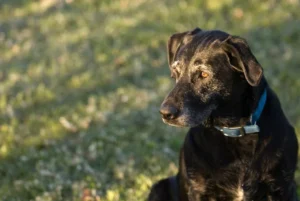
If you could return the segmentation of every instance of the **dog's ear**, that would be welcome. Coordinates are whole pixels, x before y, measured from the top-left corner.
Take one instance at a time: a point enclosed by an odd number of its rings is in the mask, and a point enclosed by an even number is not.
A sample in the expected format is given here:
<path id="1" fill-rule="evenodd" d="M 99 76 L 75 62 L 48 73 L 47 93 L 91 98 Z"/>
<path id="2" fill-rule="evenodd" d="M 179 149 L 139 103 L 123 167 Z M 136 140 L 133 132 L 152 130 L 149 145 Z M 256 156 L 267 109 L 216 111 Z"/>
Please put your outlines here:
<path id="1" fill-rule="evenodd" d="M 167 46 L 168 56 L 168 62 L 170 67 L 173 62 L 174 62 L 174 57 L 175 59 L 176 54 L 182 45 L 186 44 L 192 39 L 193 35 L 194 35 L 202 31 L 200 28 L 195 28 L 194 30 L 186 32 L 177 33 L 173 35 L 169 38 Z"/>
<path id="2" fill-rule="evenodd" d="M 246 79 L 248 83 L 252 86 L 256 86 L 259 84 L 263 74 L 263 69 L 254 56 L 251 51 L 250 48 L 245 39 L 235 36 L 229 36 L 223 43 L 222 41 L 222 46 L 223 50 L 225 50 L 227 57 L 228 55 L 229 62 L 233 68 L 244 73 Z"/>

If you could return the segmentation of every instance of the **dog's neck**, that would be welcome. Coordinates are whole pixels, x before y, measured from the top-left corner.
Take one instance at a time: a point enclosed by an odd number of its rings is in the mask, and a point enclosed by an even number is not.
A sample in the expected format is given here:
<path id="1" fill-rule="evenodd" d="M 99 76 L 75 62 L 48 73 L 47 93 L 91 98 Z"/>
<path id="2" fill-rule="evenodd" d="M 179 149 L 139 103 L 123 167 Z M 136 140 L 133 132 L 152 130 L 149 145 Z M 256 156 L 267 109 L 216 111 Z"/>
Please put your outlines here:
<path id="1" fill-rule="evenodd" d="M 218 114 L 214 114 L 203 124 L 207 127 L 211 127 L 215 126 L 222 127 L 242 127 L 249 124 L 253 124 L 252 119 L 253 115 L 260 113 L 264 105 L 266 92 L 267 84 L 265 79 L 263 78 L 259 86 L 255 87 L 249 87 L 246 92 L 247 96 L 245 96 L 238 102 L 228 105 L 226 104 L 221 108 L 218 109 L 222 111 Z M 256 122 L 260 117 L 255 117 Z M 233 110 L 232 108 L 238 108 Z"/>

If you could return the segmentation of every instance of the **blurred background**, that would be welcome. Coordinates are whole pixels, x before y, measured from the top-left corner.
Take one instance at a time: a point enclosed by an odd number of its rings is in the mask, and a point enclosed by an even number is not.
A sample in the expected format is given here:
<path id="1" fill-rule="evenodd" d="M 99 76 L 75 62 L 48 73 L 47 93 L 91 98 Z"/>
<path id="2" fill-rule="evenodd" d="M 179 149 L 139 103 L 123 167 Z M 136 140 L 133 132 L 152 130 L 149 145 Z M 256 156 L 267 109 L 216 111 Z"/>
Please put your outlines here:
<path id="1" fill-rule="evenodd" d="M 54 200 L 109 201 L 139 201 L 145 199 L 152 184 L 162 178 L 176 173 L 179 149 L 187 129 L 174 128 L 162 123 L 158 110 L 161 102 L 172 86 L 173 82 L 169 77 L 166 52 L 166 42 L 171 34 L 185 31 L 198 27 L 205 29 L 218 29 L 246 38 L 257 58 L 264 68 L 265 76 L 281 100 L 283 109 L 299 134 L 300 128 L 300 16 L 298 0 L 206 0 L 189 0 L 183 1 L 163 0 L 0 0 L 0 179 L 0 198 L 4 201 L 50 201 Z M 300 178 L 298 172 L 296 178 L 300 185 Z"/>

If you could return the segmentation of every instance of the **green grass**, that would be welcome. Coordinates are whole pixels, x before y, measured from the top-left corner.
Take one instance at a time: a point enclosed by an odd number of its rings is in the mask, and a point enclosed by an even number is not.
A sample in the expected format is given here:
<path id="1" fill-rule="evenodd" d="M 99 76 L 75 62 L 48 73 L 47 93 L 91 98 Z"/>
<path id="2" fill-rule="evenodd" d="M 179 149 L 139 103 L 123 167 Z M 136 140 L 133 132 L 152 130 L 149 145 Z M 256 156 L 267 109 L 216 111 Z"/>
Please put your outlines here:
<path id="1" fill-rule="evenodd" d="M 166 42 L 171 34 L 191 29 L 197 26 L 204 29 L 220 29 L 246 38 L 256 56 L 264 68 L 265 75 L 280 98 L 286 114 L 299 133 L 300 129 L 300 78 L 300 23 L 299 2 L 294 0 L 270 1 L 216 0 L 205 1 L 195 0 L 186 1 L 158 0 L 39 0 L 0 0 L 0 171 L 0 198 L 4 201 L 33 200 L 37 201 L 64 200 L 93 200 L 97 201 L 144 200 L 152 184 L 159 179 L 174 174 L 177 170 L 177 162 L 178 154 L 186 129 L 173 128 L 162 123 L 158 111 L 160 103 L 173 84 L 167 69 Z M 300 178 L 297 173 L 297 179 L 300 184 Z"/>

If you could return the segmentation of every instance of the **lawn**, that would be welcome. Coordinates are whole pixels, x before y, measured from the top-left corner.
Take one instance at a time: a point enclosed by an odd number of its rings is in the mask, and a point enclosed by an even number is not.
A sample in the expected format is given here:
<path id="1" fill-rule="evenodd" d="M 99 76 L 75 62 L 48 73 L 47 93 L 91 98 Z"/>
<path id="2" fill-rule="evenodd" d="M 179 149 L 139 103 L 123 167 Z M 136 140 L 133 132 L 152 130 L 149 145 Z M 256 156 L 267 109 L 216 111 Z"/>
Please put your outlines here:
<path id="1" fill-rule="evenodd" d="M 171 34 L 199 27 L 203 29 L 220 29 L 247 39 L 255 55 L 264 68 L 264 72 L 270 84 L 277 93 L 287 116 L 300 135 L 300 22 L 299 1 L 293 0 L 254 0 L 250 1 L 238 0 L 209 1 L 193 0 L 185 1 L 163 0 L 0 0 L 0 179 L 0 201 L 7 201 L 69 201 L 140 201 L 145 200 L 151 185 L 159 179 L 176 173 L 178 152 L 187 129 L 173 128 L 162 123 L 158 109 L 163 98 L 171 88 L 173 83 L 169 76 L 166 52 L 166 42 Z M 296 176 L 300 184 L 300 171 Z"/>

